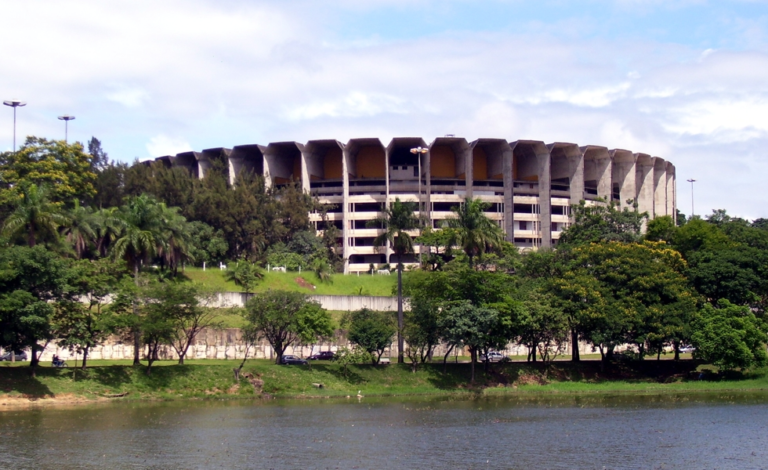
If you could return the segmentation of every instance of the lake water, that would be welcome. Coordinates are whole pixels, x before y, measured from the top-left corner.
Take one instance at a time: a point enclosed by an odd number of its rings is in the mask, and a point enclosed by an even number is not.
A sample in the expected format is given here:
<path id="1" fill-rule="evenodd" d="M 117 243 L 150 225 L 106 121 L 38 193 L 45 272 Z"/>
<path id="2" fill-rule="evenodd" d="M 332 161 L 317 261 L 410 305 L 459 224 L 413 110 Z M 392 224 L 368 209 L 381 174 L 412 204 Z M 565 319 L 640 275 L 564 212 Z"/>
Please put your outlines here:
<path id="1" fill-rule="evenodd" d="M 0 468 L 26 469 L 107 468 L 218 468 L 385 469 L 389 468 L 532 469 L 768 469 L 768 394 L 721 394 L 546 398 L 414 399 L 375 399 L 371 398 L 319 401 L 124 403 L 63 409 L 53 408 L 0 412 Z"/>

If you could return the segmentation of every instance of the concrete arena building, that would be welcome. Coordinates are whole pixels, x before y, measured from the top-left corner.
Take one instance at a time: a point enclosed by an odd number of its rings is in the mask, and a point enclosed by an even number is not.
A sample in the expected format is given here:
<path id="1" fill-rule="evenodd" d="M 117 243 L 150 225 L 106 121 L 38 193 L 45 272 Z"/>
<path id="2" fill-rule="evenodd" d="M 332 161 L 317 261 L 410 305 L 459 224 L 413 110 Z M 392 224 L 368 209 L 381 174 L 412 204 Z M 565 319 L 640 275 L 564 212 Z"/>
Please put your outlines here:
<path id="1" fill-rule="evenodd" d="M 390 261 L 391 250 L 373 247 L 373 240 L 382 231 L 367 226 L 367 222 L 377 217 L 384 206 L 396 200 L 421 202 L 422 210 L 435 228 L 441 227 L 444 220 L 452 216 L 451 208 L 468 196 L 479 198 L 490 204 L 486 214 L 502 227 L 509 241 L 524 250 L 555 246 L 561 232 L 570 224 L 570 205 L 599 198 L 618 201 L 625 208 L 628 199 L 636 199 L 640 212 L 648 212 L 651 217 L 676 214 L 676 182 L 674 165 L 661 158 L 627 150 L 560 142 L 549 144 L 540 141 L 485 138 L 469 142 L 463 138 L 448 136 L 437 138 L 430 143 L 418 137 L 396 137 L 386 146 L 377 138 L 355 138 L 345 144 L 336 140 L 315 140 L 305 143 L 279 142 L 262 145 L 255 144 L 182 153 L 155 159 L 169 166 L 183 166 L 202 179 L 214 159 L 225 158 L 232 182 L 240 171 L 249 170 L 265 177 L 267 184 L 278 186 L 295 179 L 322 203 L 335 205 L 327 217 L 342 233 L 341 245 L 347 273 L 368 271 L 370 264 L 379 265 Z M 320 214 L 310 214 L 315 227 L 321 220 Z M 416 155 L 410 150 L 419 147 L 427 150 Z"/>

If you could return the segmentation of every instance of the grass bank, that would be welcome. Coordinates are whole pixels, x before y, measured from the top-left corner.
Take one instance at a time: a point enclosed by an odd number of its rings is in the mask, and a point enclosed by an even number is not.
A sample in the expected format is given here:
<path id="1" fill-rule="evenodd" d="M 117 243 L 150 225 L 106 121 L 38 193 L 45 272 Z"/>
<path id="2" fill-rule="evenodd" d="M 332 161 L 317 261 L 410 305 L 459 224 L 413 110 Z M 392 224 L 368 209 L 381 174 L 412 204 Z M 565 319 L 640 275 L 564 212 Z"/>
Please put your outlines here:
<path id="1" fill-rule="evenodd" d="M 268 272 L 255 288 L 255 292 L 262 292 L 269 289 L 295 291 L 311 294 L 322 295 L 352 295 L 375 296 L 392 296 L 393 289 L 396 284 L 396 276 L 347 275 L 339 274 L 333 274 L 330 283 L 323 283 L 311 272 L 289 272 L 285 273 L 277 272 Z M 198 282 L 215 290 L 240 292 L 242 290 L 232 282 L 225 279 L 224 272 L 217 268 L 204 271 L 200 268 L 188 268 L 184 270 L 184 275 L 191 280 Z M 297 282 L 297 278 L 303 278 L 305 285 L 314 285 L 315 289 L 304 287 Z"/>
<path id="2" fill-rule="evenodd" d="M 466 363 L 448 364 L 444 373 L 442 364 L 426 364 L 413 374 L 409 365 L 354 365 L 345 370 L 339 365 L 325 362 L 312 364 L 311 368 L 303 366 L 277 366 L 266 360 L 248 361 L 244 370 L 263 380 L 263 393 L 275 397 L 298 398 L 357 396 L 359 390 L 363 396 L 390 396 L 451 394 L 516 395 L 560 394 L 640 393 L 652 394 L 717 391 L 768 391 L 768 370 L 760 370 L 750 374 L 725 376 L 701 371 L 708 368 L 692 361 L 647 361 L 629 364 L 615 364 L 603 369 L 598 361 L 585 361 L 579 364 L 555 363 L 550 366 L 525 363 L 494 364 L 487 373 L 480 367 L 474 384 L 470 383 L 470 365 Z M 27 367 L 0 367 L 0 402 L 73 397 L 84 400 L 198 399 L 203 398 L 253 398 L 260 396 L 246 378 L 236 383 L 231 369 L 237 366 L 237 361 L 199 360 L 180 366 L 170 361 L 160 361 L 154 366 L 151 375 L 147 376 L 144 367 L 133 368 L 125 362 L 94 361 L 87 370 L 40 367 L 35 377 L 30 377 Z M 323 384 L 321 389 L 313 384 Z"/>

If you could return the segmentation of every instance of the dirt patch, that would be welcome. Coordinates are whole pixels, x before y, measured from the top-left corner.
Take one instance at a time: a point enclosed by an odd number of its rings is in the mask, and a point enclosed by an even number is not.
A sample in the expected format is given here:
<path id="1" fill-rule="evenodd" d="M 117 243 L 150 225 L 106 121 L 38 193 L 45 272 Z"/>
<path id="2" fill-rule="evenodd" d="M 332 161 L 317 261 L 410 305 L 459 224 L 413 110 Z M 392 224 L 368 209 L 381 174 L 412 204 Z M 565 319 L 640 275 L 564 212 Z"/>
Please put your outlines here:
<path id="1" fill-rule="evenodd" d="M 524 385 L 545 385 L 549 383 L 547 379 L 541 375 L 533 374 L 521 374 L 513 384 L 517 386 Z"/>
<path id="2" fill-rule="evenodd" d="M 82 405 L 82 404 L 111 401 L 105 397 L 97 397 L 89 398 L 72 394 L 61 394 L 56 396 L 50 395 L 42 397 L 37 397 L 26 395 L 18 395 L 10 396 L 8 395 L 0 396 L 0 412 L 9 410 L 53 406 Z"/>
<path id="3" fill-rule="evenodd" d="M 314 290 L 316 289 L 316 286 L 308 282 L 303 278 L 301 277 L 297 277 L 296 279 L 295 277 L 295 282 L 300 286 L 307 289 Z"/>

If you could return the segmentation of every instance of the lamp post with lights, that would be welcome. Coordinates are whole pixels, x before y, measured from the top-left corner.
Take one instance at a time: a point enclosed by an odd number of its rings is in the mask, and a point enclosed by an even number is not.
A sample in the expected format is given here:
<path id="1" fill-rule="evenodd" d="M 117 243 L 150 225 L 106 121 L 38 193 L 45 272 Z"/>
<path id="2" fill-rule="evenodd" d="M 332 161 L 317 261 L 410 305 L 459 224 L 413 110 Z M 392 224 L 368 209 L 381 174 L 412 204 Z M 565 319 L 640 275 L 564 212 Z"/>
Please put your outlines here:
<path id="1" fill-rule="evenodd" d="M 68 141 L 68 122 L 75 119 L 75 116 L 67 115 L 63 115 L 58 117 L 59 120 L 61 120 L 65 121 L 65 143 L 69 142 Z"/>
<path id="2" fill-rule="evenodd" d="M 12 107 L 14 111 L 13 138 L 13 142 L 14 154 L 16 151 L 16 108 L 26 106 L 26 102 L 18 100 L 7 100 L 3 102 L 4 105 Z"/>
<path id="3" fill-rule="evenodd" d="M 694 183 L 697 181 L 694 179 L 688 179 L 687 182 L 691 183 L 691 200 L 692 208 L 691 219 L 693 218 L 695 214 L 694 207 Z"/>

